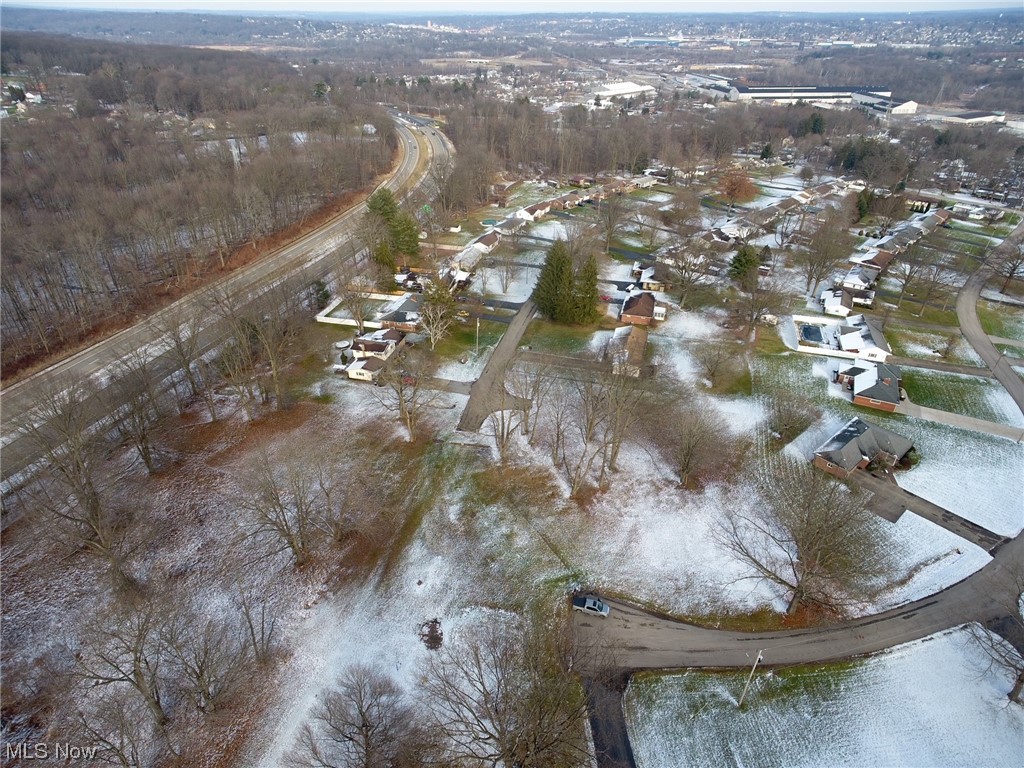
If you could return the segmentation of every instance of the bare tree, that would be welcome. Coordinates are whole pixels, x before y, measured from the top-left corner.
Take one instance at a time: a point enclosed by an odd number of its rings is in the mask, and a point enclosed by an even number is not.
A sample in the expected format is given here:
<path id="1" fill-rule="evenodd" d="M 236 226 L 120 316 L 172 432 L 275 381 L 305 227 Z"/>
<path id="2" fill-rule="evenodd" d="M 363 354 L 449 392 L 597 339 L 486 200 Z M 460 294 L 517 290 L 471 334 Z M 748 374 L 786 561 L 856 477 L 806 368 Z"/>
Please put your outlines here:
<path id="1" fill-rule="evenodd" d="M 775 237 L 777 245 L 782 247 L 788 244 L 796 231 L 799 218 L 799 216 L 791 210 L 787 210 L 782 213 L 775 230 Z"/>
<path id="2" fill-rule="evenodd" d="M 578 269 L 586 260 L 589 256 L 597 250 L 600 239 L 600 227 L 582 218 L 575 217 L 565 220 L 563 224 L 566 236 L 565 243 L 574 267 Z"/>
<path id="3" fill-rule="evenodd" d="M 648 204 L 635 211 L 631 219 L 642 242 L 647 249 L 652 250 L 656 247 L 659 235 L 660 210 L 656 204 Z"/>
<path id="4" fill-rule="evenodd" d="M 439 282 L 431 281 L 426 288 L 420 312 L 420 325 L 426 333 L 430 342 L 431 350 L 435 349 L 437 343 L 444 339 L 450 331 L 456 317 L 456 304 L 454 298 L 449 290 Z"/>
<path id="5" fill-rule="evenodd" d="M 526 417 L 523 411 L 517 407 L 513 398 L 505 387 L 501 387 L 498 408 L 489 415 L 486 422 L 494 439 L 500 463 L 504 464 L 508 461 L 514 435 L 519 430 Z M 508 375 L 506 370 L 505 378 L 507 381 Z"/>
<path id="6" fill-rule="evenodd" d="M 166 619 L 163 606 L 154 600 L 123 613 L 100 617 L 86 632 L 88 647 L 76 655 L 79 676 L 90 685 L 126 685 L 140 695 L 157 726 L 165 732 L 169 717 L 165 701 L 168 672 L 160 635 Z"/>
<path id="7" fill-rule="evenodd" d="M 212 421 L 216 421 L 218 416 L 213 396 L 213 384 L 210 380 L 211 372 L 202 360 L 200 346 L 200 334 L 202 330 L 202 313 L 195 311 L 188 312 L 183 309 L 174 309 L 156 315 L 152 322 L 162 335 L 167 345 L 167 353 L 184 376 L 190 398 L 202 398 Z"/>
<path id="8" fill-rule="evenodd" d="M 552 643 L 549 633 L 528 624 L 524 630 L 492 623 L 469 631 L 462 642 L 445 646 L 440 652 L 429 657 L 425 673 L 424 700 L 451 762 L 461 764 L 541 768 L 578 765 L 588 759 L 584 730 L 586 700 L 580 684 L 568 670 L 573 652 L 560 646 L 560 636 Z"/>
<path id="9" fill-rule="evenodd" d="M 754 573 L 753 578 L 769 581 L 785 590 L 789 594 L 788 615 L 805 608 L 839 613 L 854 600 L 862 598 L 871 585 L 888 567 L 887 556 L 879 538 L 878 521 L 865 507 L 863 494 L 851 490 L 831 476 L 814 470 L 809 465 L 779 457 L 772 473 L 765 472 L 760 484 L 763 502 L 749 513 L 729 512 L 720 532 L 720 542 Z"/>
<path id="10" fill-rule="evenodd" d="M 129 587 L 134 583 L 126 571 L 125 535 L 128 518 L 107 502 L 106 493 L 108 486 L 118 480 L 105 466 L 104 457 L 109 447 L 104 434 L 106 427 L 100 417 L 97 390 L 88 379 L 72 382 L 59 378 L 51 384 L 41 387 L 35 408 L 19 426 L 18 431 L 39 454 L 42 460 L 42 473 L 27 491 L 33 504 L 53 517 L 64 534 L 70 537 L 88 553 L 106 562 L 117 587 Z"/>
<path id="11" fill-rule="evenodd" d="M 766 314 L 778 314 L 785 305 L 786 299 L 783 287 L 775 278 L 759 276 L 754 272 L 734 306 L 739 318 L 743 323 L 745 332 L 749 334 L 753 329 L 756 323 Z"/>
<path id="12" fill-rule="evenodd" d="M 318 534 L 323 531 L 329 512 L 326 507 L 326 498 L 319 473 L 307 452 L 283 451 L 272 456 L 265 452 L 260 452 L 242 479 L 242 496 L 238 503 L 250 516 L 248 527 L 251 536 L 270 542 L 274 552 L 289 551 L 296 566 L 302 566 L 310 557 Z"/>
<path id="13" fill-rule="evenodd" d="M 674 252 L 670 258 L 669 267 L 672 283 L 678 288 L 680 308 L 684 310 L 686 301 L 693 291 L 701 285 L 710 282 L 710 276 L 707 270 L 709 265 L 707 257 L 692 247 L 684 246 Z"/>
<path id="14" fill-rule="evenodd" d="M 929 265 L 935 261 L 937 254 L 925 250 L 918 245 L 908 250 L 890 266 L 889 273 L 899 286 L 900 292 L 897 302 L 897 308 L 901 307 L 904 299 L 908 294 L 912 294 L 922 280 Z"/>
<path id="15" fill-rule="evenodd" d="M 269 659 L 273 646 L 273 638 L 276 619 L 268 610 L 267 601 L 265 597 L 259 600 L 258 607 L 256 598 L 249 592 L 242 589 L 239 593 L 236 603 L 242 617 L 243 625 L 243 630 L 246 634 L 249 650 L 258 664 L 263 664 Z"/>
<path id="16" fill-rule="evenodd" d="M 849 255 L 852 249 L 852 239 L 842 221 L 842 215 L 836 211 L 832 211 L 810 236 L 810 241 L 806 250 L 802 250 L 798 259 L 798 265 L 805 279 L 805 290 L 811 294 L 816 294 L 820 284 L 834 272 L 837 268 Z"/>
<path id="17" fill-rule="evenodd" d="M 108 392 L 114 393 L 108 400 L 119 435 L 135 448 L 147 471 L 152 474 L 159 469 L 160 450 L 154 438 L 159 424 L 164 416 L 163 399 L 159 391 L 160 382 L 155 363 L 151 358 L 148 348 L 132 348 L 121 351 Z"/>
<path id="18" fill-rule="evenodd" d="M 416 711 L 393 680 L 384 673 L 368 665 L 358 664 L 346 669 L 334 688 L 322 696 L 310 722 L 303 727 L 300 737 L 300 746 L 290 761 L 293 765 L 314 768 L 390 768 L 402 766 L 426 765 L 431 751 L 429 735 L 418 722 Z"/>
<path id="19" fill-rule="evenodd" d="M 363 334 L 365 330 L 365 323 L 372 315 L 375 304 L 369 295 L 372 290 L 372 281 L 363 274 L 353 259 L 339 259 L 335 278 L 336 292 L 341 307 L 355 320 L 358 334 Z"/>
<path id="20" fill-rule="evenodd" d="M 97 746 L 96 759 L 123 768 L 141 768 L 158 763 L 160 756 L 151 736 L 151 725 L 148 712 L 127 689 L 122 688 L 105 696 L 86 711 L 78 711 L 76 721 L 72 726 L 73 741 Z"/>
<path id="21" fill-rule="evenodd" d="M 495 256 L 495 261 L 498 267 L 499 279 L 499 283 L 503 294 L 507 294 L 511 286 L 521 271 L 521 267 L 517 260 L 517 254 L 511 246 L 503 244 L 497 249 Z"/>
<path id="22" fill-rule="evenodd" d="M 889 234 L 897 223 L 906 217 L 907 205 L 905 197 L 901 195 L 890 195 L 888 196 L 874 198 L 871 204 L 871 211 L 878 227 L 880 236 L 884 237 Z"/>
<path id="23" fill-rule="evenodd" d="M 185 695 L 197 710 L 207 715 L 214 713 L 222 702 L 245 680 L 251 668 L 248 642 L 244 632 L 238 625 L 218 619 L 204 619 L 191 612 L 181 611 L 162 628 L 162 640 L 166 648 L 170 666 Z"/>
<path id="24" fill-rule="evenodd" d="M 1024 617 L 1021 606 L 1024 599 L 1024 565 L 1018 562 L 1002 573 L 994 591 L 1003 596 L 1003 615 L 988 621 L 984 628 L 977 624 L 970 624 L 971 637 L 987 657 L 992 667 L 1006 671 L 1014 679 L 1008 694 L 1009 701 L 1021 704 L 1024 691 L 1024 655 L 1021 651 L 1024 646 Z"/>
<path id="25" fill-rule="evenodd" d="M 669 419 L 663 422 L 667 428 L 663 431 L 659 430 L 664 444 L 669 449 L 671 462 L 679 478 L 680 485 L 687 487 L 702 470 L 720 461 L 720 454 L 727 432 L 724 420 L 713 410 L 693 403 L 682 407 Z"/>
<path id="26" fill-rule="evenodd" d="M 609 252 L 613 240 L 622 229 L 626 221 L 627 210 L 624 198 L 621 194 L 612 193 L 599 202 L 598 211 L 604 245 L 605 254 Z"/>
<path id="27" fill-rule="evenodd" d="M 508 370 L 505 380 L 508 388 L 512 395 L 528 400 L 530 405 L 522 414 L 521 427 L 523 434 L 528 435 L 530 444 L 535 444 L 537 430 L 533 428 L 545 406 L 547 395 L 551 389 L 553 377 L 552 372 L 546 364 L 518 363 Z"/>
<path id="28" fill-rule="evenodd" d="M 1018 239 L 1004 242 L 995 261 L 995 268 L 997 273 L 1004 278 L 1000 291 L 1005 292 L 1013 280 L 1024 275 L 1024 239 Z"/>
<path id="29" fill-rule="evenodd" d="M 424 386 L 424 379 L 427 374 L 427 365 L 423 356 L 411 350 L 403 349 L 393 354 L 387 361 L 378 378 L 379 386 L 374 388 L 373 393 L 380 406 L 386 411 L 397 413 L 400 420 L 406 429 L 410 440 L 416 440 L 420 419 L 425 408 L 429 406 L 435 398 L 435 394 Z"/>
<path id="30" fill-rule="evenodd" d="M 713 388 L 733 379 L 739 371 L 740 351 L 735 345 L 721 342 L 712 342 L 698 345 L 693 349 L 692 356 L 702 372 Z"/>
<path id="31" fill-rule="evenodd" d="M 603 375 L 603 392 L 601 401 L 606 412 L 604 438 L 609 448 L 603 455 L 601 475 L 602 481 L 606 469 L 617 470 L 617 461 L 623 443 L 627 436 L 631 434 L 635 425 L 642 415 L 644 407 L 650 398 L 650 379 L 612 373 Z"/>

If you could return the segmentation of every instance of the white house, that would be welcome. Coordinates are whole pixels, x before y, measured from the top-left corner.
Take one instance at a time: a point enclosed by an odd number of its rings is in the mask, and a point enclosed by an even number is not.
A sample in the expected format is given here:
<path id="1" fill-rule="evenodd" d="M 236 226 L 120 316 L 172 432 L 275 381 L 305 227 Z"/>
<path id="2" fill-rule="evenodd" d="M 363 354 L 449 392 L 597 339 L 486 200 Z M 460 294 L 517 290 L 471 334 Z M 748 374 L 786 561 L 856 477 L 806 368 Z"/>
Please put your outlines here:
<path id="1" fill-rule="evenodd" d="M 384 366 L 384 361 L 378 358 L 370 357 L 369 358 L 357 359 L 345 368 L 345 372 L 348 378 L 362 381 L 375 382 Z"/>

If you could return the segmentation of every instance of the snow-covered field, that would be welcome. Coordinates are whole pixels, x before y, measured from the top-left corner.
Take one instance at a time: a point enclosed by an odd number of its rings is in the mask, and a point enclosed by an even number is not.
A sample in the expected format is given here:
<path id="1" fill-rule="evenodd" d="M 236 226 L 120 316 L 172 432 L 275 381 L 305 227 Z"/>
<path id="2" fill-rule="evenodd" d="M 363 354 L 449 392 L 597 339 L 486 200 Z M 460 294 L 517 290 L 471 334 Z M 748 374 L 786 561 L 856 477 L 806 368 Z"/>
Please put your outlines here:
<path id="1" fill-rule="evenodd" d="M 634 679 L 627 691 L 625 709 L 638 768 L 675 768 L 679 766 L 999 766 L 1019 765 L 1024 749 L 1024 708 L 1009 703 L 1006 697 L 1012 682 L 1009 674 L 993 666 L 963 628 L 904 645 L 854 664 L 757 673 L 741 712 L 736 707 L 747 673 L 644 676 Z"/>

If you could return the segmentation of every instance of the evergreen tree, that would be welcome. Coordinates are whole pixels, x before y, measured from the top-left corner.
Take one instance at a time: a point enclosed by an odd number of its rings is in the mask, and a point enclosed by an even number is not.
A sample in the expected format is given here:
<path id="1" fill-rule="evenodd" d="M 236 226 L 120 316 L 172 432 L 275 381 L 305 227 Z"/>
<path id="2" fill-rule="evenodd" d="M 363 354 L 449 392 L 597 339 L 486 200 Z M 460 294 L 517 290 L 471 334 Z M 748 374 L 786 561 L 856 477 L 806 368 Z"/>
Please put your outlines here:
<path id="1" fill-rule="evenodd" d="M 731 262 L 728 273 L 730 277 L 745 288 L 757 278 L 759 262 L 757 250 L 751 245 L 743 245 L 739 249 Z"/>
<path id="2" fill-rule="evenodd" d="M 390 227 L 394 249 L 399 253 L 414 256 L 419 252 L 419 224 L 412 215 L 402 212 L 397 215 Z"/>
<path id="3" fill-rule="evenodd" d="M 389 189 L 383 188 L 373 194 L 367 201 L 367 206 L 368 210 L 379 215 L 390 226 L 394 221 L 398 214 L 398 206 L 393 194 Z"/>
<path id="4" fill-rule="evenodd" d="M 595 257 L 591 254 L 575 275 L 573 285 L 572 315 L 568 322 L 581 323 L 593 322 L 597 316 L 596 308 L 599 298 L 597 286 L 598 269 Z"/>
<path id="5" fill-rule="evenodd" d="M 549 249 L 533 292 L 532 297 L 542 315 L 556 322 L 565 322 L 570 312 L 573 282 L 572 261 L 566 243 L 559 238 Z"/>

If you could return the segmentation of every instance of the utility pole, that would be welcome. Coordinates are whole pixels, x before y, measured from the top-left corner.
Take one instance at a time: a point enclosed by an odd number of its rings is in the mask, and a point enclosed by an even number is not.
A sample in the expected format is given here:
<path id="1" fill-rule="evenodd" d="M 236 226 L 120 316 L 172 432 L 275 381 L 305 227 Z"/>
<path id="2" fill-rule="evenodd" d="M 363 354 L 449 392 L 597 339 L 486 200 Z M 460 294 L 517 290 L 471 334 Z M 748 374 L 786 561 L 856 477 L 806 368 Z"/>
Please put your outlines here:
<path id="1" fill-rule="evenodd" d="M 745 685 L 739 701 L 737 707 L 741 708 L 746 694 L 754 674 L 758 665 L 762 660 L 763 650 L 758 650 L 757 658 L 755 660 Z"/>
<path id="2" fill-rule="evenodd" d="M 476 335 L 475 356 L 478 357 L 479 355 L 479 336 L 480 320 L 478 316 L 476 319 Z"/>

